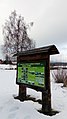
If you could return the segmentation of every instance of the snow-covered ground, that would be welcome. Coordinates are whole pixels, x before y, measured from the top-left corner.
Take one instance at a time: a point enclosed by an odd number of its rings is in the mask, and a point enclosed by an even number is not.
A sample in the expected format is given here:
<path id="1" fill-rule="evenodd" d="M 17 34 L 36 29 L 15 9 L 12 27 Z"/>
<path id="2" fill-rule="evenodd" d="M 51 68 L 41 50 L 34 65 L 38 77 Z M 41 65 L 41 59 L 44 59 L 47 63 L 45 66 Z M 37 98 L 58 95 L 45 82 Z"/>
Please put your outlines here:
<path id="1" fill-rule="evenodd" d="M 37 110 L 41 109 L 41 105 L 39 104 L 37 103 L 39 102 L 35 102 L 28 100 L 29 101 L 20 102 L 19 100 L 15 99 L 14 100 L 14 96 L 17 96 L 18 94 L 18 87 L 15 82 L 16 80 L 16 70 L 5 70 L 5 66 L 8 69 L 13 66 L 10 66 L 0 65 L 0 119 L 67 119 L 67 88 L 61 88 L 61 85 L 63 84 L 58 84 L 54 83 L 53 79 L 52 78 L 52 74 L 51 77 L 51 86 L 52 102 L 52 107 L 55 111 L 56 110 L 60 112 L 55 115 L 51 116 L 49 116 L 45 115 L 38 112 Z M 38 99 L 39 97 L 41 100 L 41 93 L 31 89 L 27 89 L 27 93 L 34 97 Z"/>

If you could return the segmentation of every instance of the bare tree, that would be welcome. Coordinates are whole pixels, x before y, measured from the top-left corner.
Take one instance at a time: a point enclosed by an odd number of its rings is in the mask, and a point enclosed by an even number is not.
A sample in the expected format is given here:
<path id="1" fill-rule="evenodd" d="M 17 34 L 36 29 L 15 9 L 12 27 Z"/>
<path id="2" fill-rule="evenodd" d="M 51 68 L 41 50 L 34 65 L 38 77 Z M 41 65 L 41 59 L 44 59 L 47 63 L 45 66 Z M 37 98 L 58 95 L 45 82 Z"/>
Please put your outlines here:
<path id="1" fill-rule="evenodd" d="M 13 11 L 9 17 L 9 20 L 6 20 L 5 25 L 4 23 L 3 29 L 4 43 L 3 51 L 5 55 L 5 57 L 8 56 L 9 58 L 15 53 L 22 52 L 22 51 L 31 49 L 35 47 L 35 42 L 28 37 L 27 31 L 29 28 L 29 27 L 33 25 L 33 22 L 31 22 L 31 23 L 27 25 L 25 22 L 24 18 L 20 15 L 18 16 L 16 12 L 17 11 Z"/>

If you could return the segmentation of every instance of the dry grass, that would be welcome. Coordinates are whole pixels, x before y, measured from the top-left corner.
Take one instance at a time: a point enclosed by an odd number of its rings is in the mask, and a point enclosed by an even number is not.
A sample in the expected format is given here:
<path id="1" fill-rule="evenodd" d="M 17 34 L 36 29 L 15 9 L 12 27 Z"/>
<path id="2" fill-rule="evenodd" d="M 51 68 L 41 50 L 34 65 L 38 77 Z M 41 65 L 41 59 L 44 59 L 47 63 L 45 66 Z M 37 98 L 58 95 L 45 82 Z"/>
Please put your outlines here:
<path id="1" fill-rule="evenodd" d="M 64 69 L 58 69 L 55 73 L 54 71 L 52 75 L 56 83 L 63 83 L 63 86 L 67 87 L 67 71 Z"/>

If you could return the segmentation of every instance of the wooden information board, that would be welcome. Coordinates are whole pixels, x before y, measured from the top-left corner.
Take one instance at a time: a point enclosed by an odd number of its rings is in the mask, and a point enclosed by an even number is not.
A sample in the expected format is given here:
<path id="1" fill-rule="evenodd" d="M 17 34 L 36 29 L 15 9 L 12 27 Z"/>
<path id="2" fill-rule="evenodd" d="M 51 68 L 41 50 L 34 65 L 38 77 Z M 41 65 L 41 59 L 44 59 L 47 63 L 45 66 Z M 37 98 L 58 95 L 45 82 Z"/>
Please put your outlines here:
<path id="1" fill-rule="evenodd" d="M 25 100 L 26 98 L 26 87 L 29 87 L 42 92 L 42 111 L 45 112 L 49 112 L 51 109 L 51 93 L 50 78 L 50 55 L 57 54 L 59 53 L 55 45 L 49 45 L 51 46 L 41 47 L 43 48 L 38 48 L 31 50 L 20 52 L 17 54 L 16 53 L 17 57 L 17 75 L 16 82 L 19 86 L 19 97 L 23 99 L 21 100 Z"/>

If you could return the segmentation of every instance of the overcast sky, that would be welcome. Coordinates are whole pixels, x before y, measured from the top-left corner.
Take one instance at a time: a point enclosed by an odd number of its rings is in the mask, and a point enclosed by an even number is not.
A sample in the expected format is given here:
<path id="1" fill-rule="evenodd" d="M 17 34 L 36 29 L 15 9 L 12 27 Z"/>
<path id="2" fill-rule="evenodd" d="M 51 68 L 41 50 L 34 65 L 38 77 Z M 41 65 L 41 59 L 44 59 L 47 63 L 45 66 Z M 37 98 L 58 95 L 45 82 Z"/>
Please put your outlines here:
<path id="1" fill-rule="evenodd" d="M 26 22 L 28 23 L 33 21 L 34 23 L 34 24 L 29 33 L 30 37 L 34 40 L 35 40 L 36 44 L 36 47 L 40 47 L 41 45 L 41 47 L 46 45 L 50 45 L 53 44 L 57 46 L 57 47 L 60 51 L 60 53 L 66 53 L 67 55 L 66 51 L 67 53 L 67 0 L 0 0 L 0 43 L 1 45 L 3 41 L 2 30 L 2 25 L 4 25 L 6 18 L 8 21 L 8 18 L 12 11 L 16 10 L 17 14 L 22 14 L 20 15 L 24 17 Z"/>

